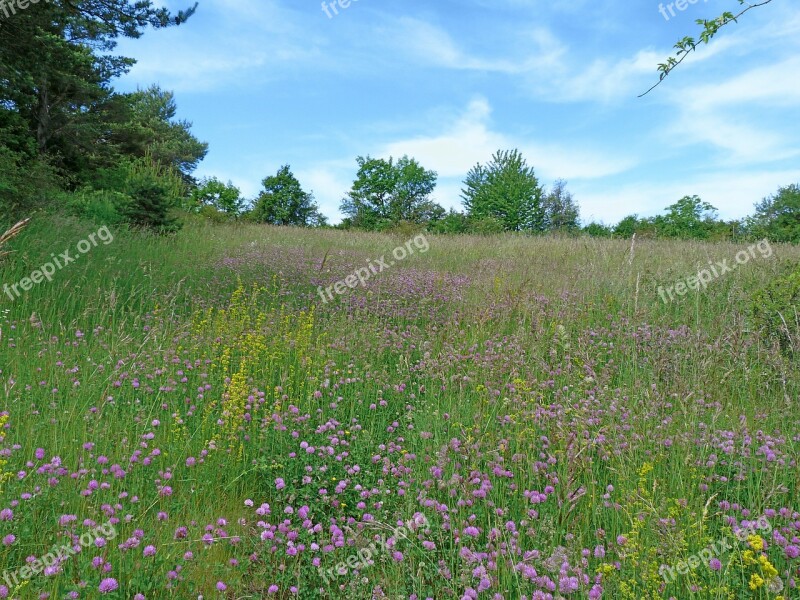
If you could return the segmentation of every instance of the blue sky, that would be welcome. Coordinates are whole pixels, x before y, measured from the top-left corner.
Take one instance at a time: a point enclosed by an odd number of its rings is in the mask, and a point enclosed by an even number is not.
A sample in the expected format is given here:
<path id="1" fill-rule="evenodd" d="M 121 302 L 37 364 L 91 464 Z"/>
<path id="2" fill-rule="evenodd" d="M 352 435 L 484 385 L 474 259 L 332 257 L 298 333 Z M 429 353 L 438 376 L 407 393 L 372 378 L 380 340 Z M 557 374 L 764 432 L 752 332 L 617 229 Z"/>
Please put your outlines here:
<path id="1" fill-rule="evenodd" d="M 519 148 L 546 186 L 563 177 L 579 203 L 583 220 L 613 223 L 630 214 L 653 216 L 686 194 L 697 194 L 718 208 L 723 219 L 751 214 L 754 203 L 783 185 L 800 182 L 800 5 L 794 0 L 775 0 L 728 27 L 644 98 L 636 97 L 658 79 L 656 68 L 680 37 L 698 32 L 694 21 L 739 8 L 736 0 L 698 0 L 666 20 L 652 0 L 358 0 L 329 19 L 318 0 L 200 0 L 198 11 L 185 26 L 146 33 L 142 39 L 121 42 L 119 52 L 139 61 L 114 87 L 123 92 L 155 83 L 176 93 L 180 117 L 193 122 L 193 134 L 210 144 L 210 152 L 195 174 L 233 181 L 248 198 L 257 195 L 262 179 L 287 163 L 334 223 L 340 219 L 339 202 L 354 180 L 357 155 L 412 156 L 440 175 L 434 199 L 446 207 L 460 207 L 461 182 L 474 163 L 487 161 L 497 149 Z M 179 9 L 190 4 L 171 1 L 165 5 Z"/>

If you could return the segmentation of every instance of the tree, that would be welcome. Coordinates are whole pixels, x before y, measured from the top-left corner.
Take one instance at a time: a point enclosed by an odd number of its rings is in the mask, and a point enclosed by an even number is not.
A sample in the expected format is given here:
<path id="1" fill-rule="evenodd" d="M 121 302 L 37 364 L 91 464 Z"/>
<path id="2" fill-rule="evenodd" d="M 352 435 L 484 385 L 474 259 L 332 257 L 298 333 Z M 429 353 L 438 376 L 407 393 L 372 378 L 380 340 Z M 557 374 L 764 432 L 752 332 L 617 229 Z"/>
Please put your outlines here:
<path id="1" fill-rule="evenodd" d="M 11 113 L 26 126 L 16 134 L 15 144 L 27 146 L 31 142 L 37 155 L 29 160 L 55 164 L 70 180 L 99 161 L 112 164 L 113 145 L 109 141 L 109 119 L 113 119 L 119 106 L 110 84 L 111 80 L 128 71 L 135 60 L 111 54 L 119 37 L 138 38 L 148 25 L 156 28 L 182 24 L 193 14 L 196 6 L 172 16 L 167 9 L 154 7 L 151 0 L 72 0 L 37 3 L 26 10 L 17 11 L 7 3 L 4 9 L 15 12 L 12 18 L 4 19 L 0 31 L 0 113 Z"/>
<path id="2" fill-rule="evenodd" d="M 313 200 L 313 194 L 303 190 L 300 183 L 291 171 L 290 165 L 284 165 L 277 171 L 276 175 L 265 178 L 262 183 L 264 188 L 255 201 L 249 217 L 257 222 L 279 225 L 290 225 L 306 227 L 326 224 L 326 218 L 319 212 L 317 204 Z"/>
<path id="3" fill-rule="evenodd" d="M 566 181 L 558 179 L 555 183 L 552 190 L 543 198 L 544 226 L 547 231 L 559 231 L 574 232 L 580 228 L 579 221 L 579 209 L 573 198 L 572 194 L 566 189 Z"/>
<path id="4" fill-rule="evenodd" d="M 698 195 L 691 196 L 687 195 L 671 206 L 667 207 L 667 214 L 653 219 L 657 234 L 667 237 L 685 239 L 707 239 L 716 226 L 717 209 L 708 203 L 702 201 Z"/>
<path id="5" fill-rule="evenodd" d="M 778 242 L 785 242 L 796 243 L 800 242 L 800 184 L 792 184 L 785 187 L 780 188 L 776 194 L 765 198 L 755 206 L 755 214 L 747 220 L 747 228 L 752 236 L 763 238 Z"/>
<path id="6" fill-rule="evenodd" d="M 463 234 L 468 232 L 470 224 L 467 216 L 463 213 L 455 210 L 452 208 L 440 218 L 430 223 L 429 230 L 434 233 L 445 234 Z"/>
<path id="7" fill-rule="evenodd" d="M 675 55 L 668 57 L 666 62 L 658 65 L 659 80 L 639 97 L 646 95 L 656 87 L 696 49 L 699 43 L 708 44 L 721 28 L 733 22 L 738 23 L 738 19 L 750 10 L 769 4 L 773 0 L 763 0 L 759 2 L 752 3 L 747 0 L 737 0 L 741 6 L 748 5 L 737 14 L 726 12 L 712 20 L 699 19 L 695 22 L 703 27 L 698 41 L 688 35 L 677 42 L 674 47 L 677 51 Z"/>
<path id="8" fill-rule="evenodd" d="M 109 142 L 116 145 L 123 154 L 134 156 L 144 156 L 146 152 L 159 164 L 176 168 L 188 182 L 191 174 L 208 151 L 208 144 L 201 142 L 190 133 L 191 123 L 185 120 L 175 120 L 177 109 L 173 93 L 154 85 L 149 88 L 120 96 L 119 100 L 123 105 L 121 122 L 113 127 Z"/>
<path id="9" fill-rule="evenodd" d="M 180 223 L 171 213 L 185 193 L 185 185 L 181 177 L 171 168 L 162 166 L 147 156 L 140 159 L 134 159 L 124 166 L 126 174 L 125 192 L 129 199 L 121 211 L 126 221 L 135 227 L 148 229 L 158 233 L 169 233 L 180 229 Z"/>
<path id="10" fill-rule="evenodd" d="M 635 215 L 630 215 L 622 219 L 613 229 L 613 235 L 617 237 L 630 238 L 640 229 L 642 222 L 639 220 L 638 215 L 634 214 Z"/>
<path id="11" fill-rule="evenodd" d="M 591 237 L 611 237 L 612 233 L 612 228 L 604 224 L 593 222 L 585 226 L 582 230 L 583 232 Z"/>
<path id="12" fill-rule="evenodd" d="M 190 197 L 191 205 L 196 209 L 206 206 L 211 207 L 230 216 L 235 216 L 240 213 L 245 203 L 238 188 L 233 185 L 230 181 L 226 184 L 214 177 L 202 180 L 199 186 L 192 190 Z"/>
<path id="13" fill-rule="evenodd" d="M 419 224 L 423 224 L 443 217 L 445 212 L 443 208 L 431 200 L 430 196 L 435 188 L 437 177 L 436 172 L 424 169 L 415 159 L 404 156 L 395 162 L 391 156 L 388 160 L 360 156 L 356 158 L 359 168 L 351 189 L 341 203 L 340 209 L 348 218 L 349 223 L 354 227 L 372 230 L 384 229 L 404 221 Z"/>
<path id="14" fill-rule="evenodd" d="M 537 178 L 532 167 L 528 167 L 526 162 L 517 149 L 510 151 L 499 151 L 494 154 L 491 161 L 485 166 L 478 164 L 470 170 L 464 182 L 465 187 L 462 191 L 462 200 L 468 215 L 475 220 L 491 217 L 500 221 L 506 231 L 543 231 L 545 226 L 545 216 L 543 206 L 544 191 Z"/>

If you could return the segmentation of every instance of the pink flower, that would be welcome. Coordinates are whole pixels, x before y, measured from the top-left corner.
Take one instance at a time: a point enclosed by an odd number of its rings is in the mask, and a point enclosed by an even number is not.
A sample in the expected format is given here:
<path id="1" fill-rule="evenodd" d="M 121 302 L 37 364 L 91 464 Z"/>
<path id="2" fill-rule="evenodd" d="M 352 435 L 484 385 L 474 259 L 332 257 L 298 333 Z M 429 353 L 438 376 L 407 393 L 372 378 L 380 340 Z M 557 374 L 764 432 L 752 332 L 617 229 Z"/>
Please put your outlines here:
<path id="1" fill-rule="evenodd" d="M 119 586 L 117 580 L 113 578 L 105 578 L 100 582 L 99 589 L 99 593 L 106 593 L 117 590 Z"/>

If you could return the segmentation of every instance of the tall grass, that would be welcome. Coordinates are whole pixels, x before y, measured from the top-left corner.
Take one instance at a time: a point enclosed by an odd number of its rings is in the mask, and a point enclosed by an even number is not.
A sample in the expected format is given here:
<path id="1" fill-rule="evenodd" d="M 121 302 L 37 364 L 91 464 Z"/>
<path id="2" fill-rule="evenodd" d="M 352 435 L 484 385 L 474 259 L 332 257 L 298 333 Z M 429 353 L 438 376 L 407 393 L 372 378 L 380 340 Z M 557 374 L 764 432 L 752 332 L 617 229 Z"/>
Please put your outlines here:
<path id="1" fill-rule="evenodd" d="M 9 508 L 14 517 L 1 523 L 0 566 L 15 570 L 90 526 L 111 519 L 118 534 L 103 548 L 86 548 L 48 574 L 10 581 L 11 597 L 154 598 L 241 597 L 427 598 L 469 597 L 740 598 L 795 598 L 798 479 L 798 372 L 755 332 L 749 313 L 751 295 L 800 258 L 798 248 L 774 245 L 771 258 L 758 257 L 696 291 L 664 304 L 657 292 L 715 261 L 732 260 L 742 245 L 656 241 L 631 241 L 566 238 L 428 236 L 430 250 L 409 257 L 327 304 L 316 292 L 407 241 L 393 236 L 336 231 L 192 223 L 173 236 L 159 237 L 119 230 L 52 277 L 0 306 L 0 376 L 3 434 L 0 457 L 0 509 Z M 6 245 L 14 251 L 0 265 L 2 284 L 14 284 L 97 229 L 91 224 L 65 218 L 38 218 Z M 662 572 L 762 514 L 782 537 L 738 543 L 716 569 L 705 563 L 666 583 Z M 375 538 L 422 513 L 429 524 L 382 550 Z M 347 566 L 347 559 L 373 544 L 372 565 Z M 101 594 L 101 580 L 113 577 L 119 588 Z"/>

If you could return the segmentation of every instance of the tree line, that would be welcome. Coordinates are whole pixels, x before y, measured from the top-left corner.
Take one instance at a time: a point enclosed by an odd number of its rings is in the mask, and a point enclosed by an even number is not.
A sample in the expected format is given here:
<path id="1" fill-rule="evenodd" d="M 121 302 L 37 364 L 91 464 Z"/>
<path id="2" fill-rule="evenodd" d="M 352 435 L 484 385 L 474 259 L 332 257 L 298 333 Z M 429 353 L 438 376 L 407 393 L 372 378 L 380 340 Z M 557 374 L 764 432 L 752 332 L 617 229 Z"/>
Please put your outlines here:
<path id="1" fill-rule="evenodd" d="M 464 211 L 447 210 L 433 200 L 437 179 L 437 172 L 425 169 L 416 159 L 405 156 L 397 160 L 359 156 L 356 160 L 357 172 L 351 187 L 341 202 L 340 210 L 346 217 L 336 228 L 382 231 L 404 228 L 424 229 L 434 233 L 470 233 L 485 234 L 506 232 L 583 234 L 598 237 L 640 237 L 707 240 L 713 241 L 756 238 L 784 242 L 800 242 L 800 185 L 792 184 L 781 188 L 774 194 L 757 203 L 753 215 L 737 220 L 726 221 L 719 218 L 717 209 L 696 195 L 685 196 L 663 210 L 663 214 L 652 217 L 627 216 L 615 225 L 596 223 L 581 224 L 579 208 L 565 181 L 557 180 L 550 189 L 545 188 L 519 151 L 515 149 L 497 151 L 486 164 L 477 164 L 467 174 L 460 194 Z M 251 203 L 244 200 L 236 187 L 213 178 L 203 181 L 192 193 L 192 209 L 214 220 L 241 219 L 264 223 L 305 227 L 328 226 L 311 193 L 305 191 L 287 164 L 263 181 L 263 189 Z"/>

